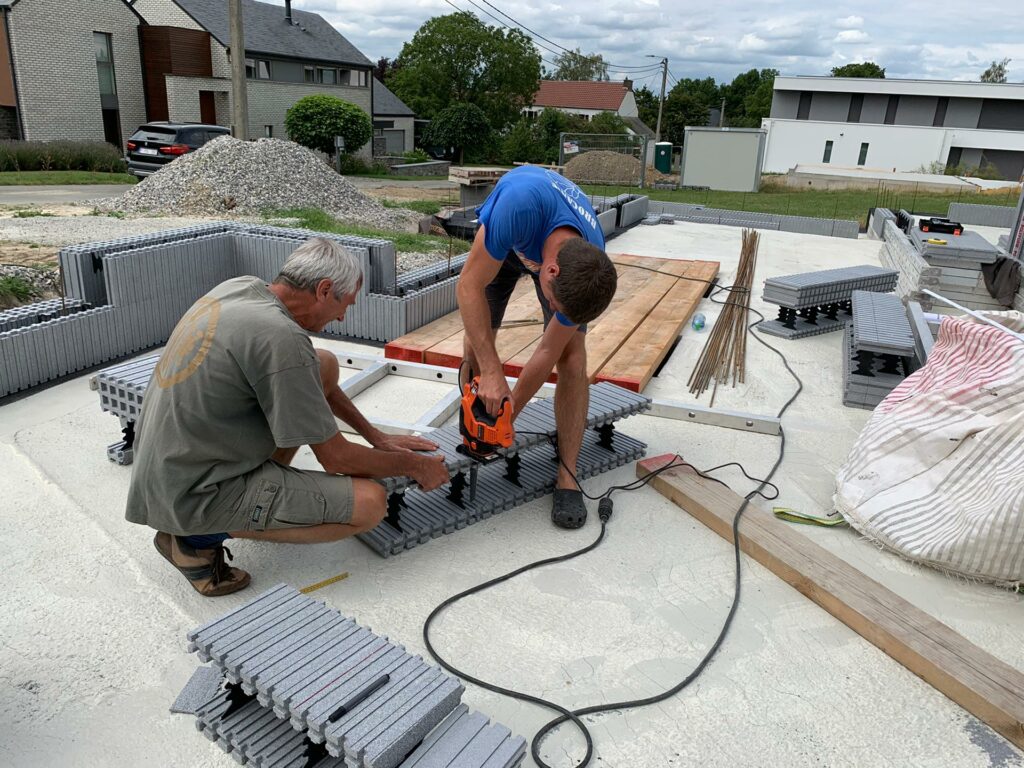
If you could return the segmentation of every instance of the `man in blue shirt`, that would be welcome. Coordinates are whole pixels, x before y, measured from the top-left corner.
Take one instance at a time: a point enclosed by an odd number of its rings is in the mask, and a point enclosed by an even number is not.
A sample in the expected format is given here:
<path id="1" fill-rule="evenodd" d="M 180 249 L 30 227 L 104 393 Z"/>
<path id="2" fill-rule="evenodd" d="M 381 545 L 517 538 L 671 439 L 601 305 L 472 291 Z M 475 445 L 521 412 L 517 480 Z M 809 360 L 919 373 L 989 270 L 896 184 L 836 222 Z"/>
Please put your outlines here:
<path id="1" fill-rule="evenodd" d="M 479 393 L 491 414 L 496 414 L 503 399 L 509 398 L 515 413 L 530 400 L 556 367 L 557 371 L 555 410 L 560 462 L 553 502 L 552 521 L 563 528 L 578 528 L 585 523 L 587 513 L 583 497 L 573 477 L 585 427 L 588 404 L 588 384 L 585 342 L 586 323 L 600 315 L 615 295 L 616 269 L 604 251 L 604 236 L 594 211 L 582 189 L 555 172 L 532 166 L 522 166 L 506 173 L 478 211 L 480 225 L 456 289 L 465 331 L 465 357 L 472 371 L 481 378 Z M 495 346 L 495 336 L 516 283 L 525 273 L 531 276 L 543 311 L 545 328 L 541 340 L 510 392 Z"/>

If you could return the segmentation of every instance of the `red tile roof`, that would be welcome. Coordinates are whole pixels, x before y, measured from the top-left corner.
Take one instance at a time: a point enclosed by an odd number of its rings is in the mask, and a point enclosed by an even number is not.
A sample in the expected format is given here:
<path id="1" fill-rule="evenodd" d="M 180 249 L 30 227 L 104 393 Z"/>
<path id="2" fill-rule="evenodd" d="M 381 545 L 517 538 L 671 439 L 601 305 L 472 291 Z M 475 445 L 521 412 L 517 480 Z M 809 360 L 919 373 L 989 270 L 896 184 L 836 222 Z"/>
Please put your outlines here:
<path id="1" fill-rule="evenodd" d="M 622 82 L 563 81 L 542 80 L 533 101 L 533 106 L 600 110 L 616 112 L 620 107 L 628 91 Z"/>

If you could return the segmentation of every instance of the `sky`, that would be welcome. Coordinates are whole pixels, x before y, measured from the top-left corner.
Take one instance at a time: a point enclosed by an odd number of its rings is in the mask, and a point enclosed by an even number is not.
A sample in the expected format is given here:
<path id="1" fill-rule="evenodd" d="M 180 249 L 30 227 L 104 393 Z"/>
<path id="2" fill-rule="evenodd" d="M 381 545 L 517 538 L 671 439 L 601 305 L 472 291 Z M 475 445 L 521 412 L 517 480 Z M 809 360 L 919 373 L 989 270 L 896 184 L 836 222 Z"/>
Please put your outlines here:
<path id="1" fill-rule="evenodd" d="M 371 60 L 396 57 L 423 22 L 434 16 L 468 9 L 489 25 L 499 25 L 486 11 L 509 26 L 527 27 L 551 42 L 535 37 L 546 64 L 552 62 L 559 46 L 602 54 L 614 66 L 610 76 L 617 81 L 631 75 L 637 87 L 645 84 L 655 89 L 660 86 L 660 73 L 638 68 L 657 64 L 645 55 L 669 58 L 670 86 L 675 79 L 713 77 L 721 83 L 750 68 L 774 68 L 784 75 L 828 75 L 833 66 L 870 59 L 884 67 L 888 77 L 959 80 L 977 80 L 992 61 L 1009 57 L 1008 82 L 1024 82 L 1024 4 L 1018 0 L 974 0 L 970 3 L 845 1 L 830 3 L 789 0 L 722 0 L 696 4 L 670 0 L 621 0 L 598 2 L 552 0 L 396 0 L 293 0 L 293 8 L 320 13 Z M 285 0 L 267 0 L 283 6 Z"/>

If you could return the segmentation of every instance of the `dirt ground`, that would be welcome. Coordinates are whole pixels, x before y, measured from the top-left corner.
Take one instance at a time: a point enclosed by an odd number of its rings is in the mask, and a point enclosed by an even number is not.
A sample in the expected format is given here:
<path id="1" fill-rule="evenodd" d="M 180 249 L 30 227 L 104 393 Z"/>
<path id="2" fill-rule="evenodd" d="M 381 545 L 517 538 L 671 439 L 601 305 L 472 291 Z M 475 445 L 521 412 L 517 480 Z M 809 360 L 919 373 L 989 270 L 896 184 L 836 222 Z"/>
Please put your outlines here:
<path id="1" fill-rule="evenodd" d="M 360 188 L 361 193 L 380 199 L 387 199 L 392 201 L 401 202 L 420 200 L 433 200 L 438 202 L 455 206 L 459 205 L 459 195 L 457 189 L 437 189 L 403 186 Z"/>
<path id="2" fill-rule="evenodd" d="M 35 244 L 4 241 L 0 243 L 0 264 L 5 264 L 38 268 L 55 268 L 57 264 L 57 255 L 60 248 L 53 246 L 43 246 Z"/>

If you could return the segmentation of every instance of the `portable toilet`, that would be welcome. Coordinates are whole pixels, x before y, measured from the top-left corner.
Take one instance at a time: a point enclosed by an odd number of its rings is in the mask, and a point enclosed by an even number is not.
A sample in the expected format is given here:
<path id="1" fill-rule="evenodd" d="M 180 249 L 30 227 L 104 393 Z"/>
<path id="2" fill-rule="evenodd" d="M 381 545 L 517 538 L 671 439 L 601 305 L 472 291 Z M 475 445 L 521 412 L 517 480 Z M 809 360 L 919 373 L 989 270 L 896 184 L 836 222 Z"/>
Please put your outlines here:
<path id="1" fill-rule="evenodd" d="M 654 165 L 656 170 L 661 173 L 667 174 L 671 174 L 672 154 L 672 146 L 671 142 L 659 142 L 655 144 L 655 152 Z"/>

